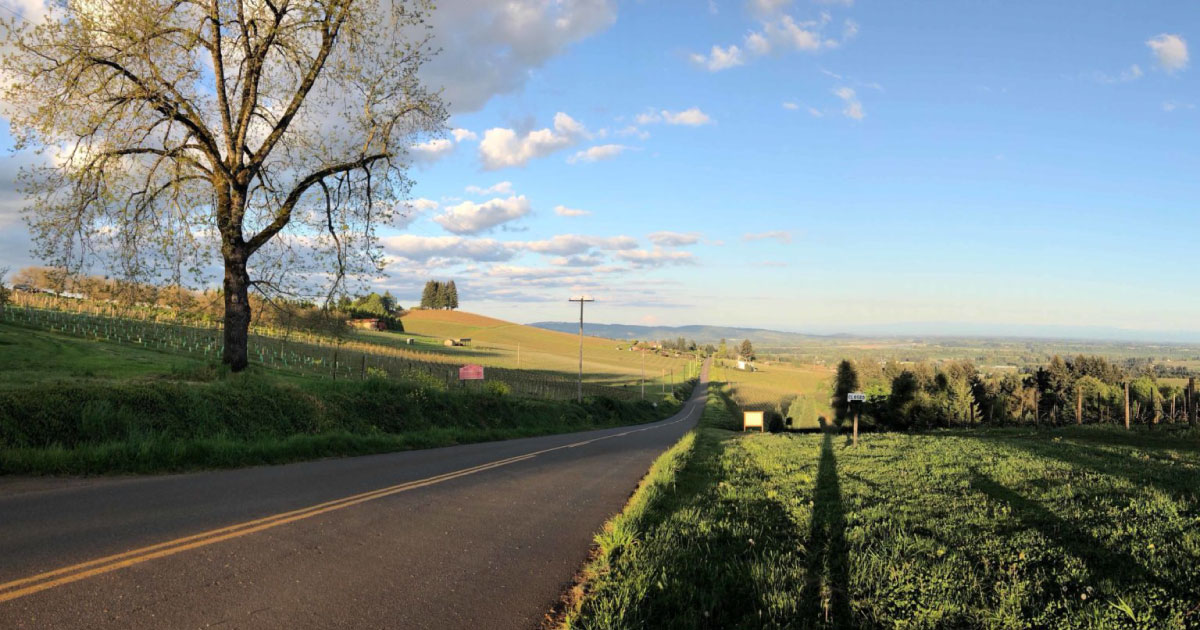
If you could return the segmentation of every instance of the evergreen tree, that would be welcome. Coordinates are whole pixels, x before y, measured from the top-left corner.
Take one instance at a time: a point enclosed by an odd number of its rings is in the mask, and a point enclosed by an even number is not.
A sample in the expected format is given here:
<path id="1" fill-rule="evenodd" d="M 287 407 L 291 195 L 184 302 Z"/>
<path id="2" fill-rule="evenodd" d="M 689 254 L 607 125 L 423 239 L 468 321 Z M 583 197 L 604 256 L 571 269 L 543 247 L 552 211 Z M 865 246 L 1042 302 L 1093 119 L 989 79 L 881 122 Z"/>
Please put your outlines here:
<path id="1" fill-rule="evenodd" d="M 749 339 L 744 339 L 740 346 L 740 354 L 743 359 L 750 361 L 755 361 L 755 355 L 752 343 Z"/>
<path id="2" fill-rule="evenodd" d="M 440 281 L 434 281 L 434 308 L 441 309 L 447 308 L 448 298 L 447 284 Z"/>
<path id="3" fill-rule="evenodd" d="M 424 285 L 421 301 L 421 307 L 428 309 L 435 308 L 436 292 L 436 283 L 431 280 Z"/>
<path id="4" fill-rule="evenodd" d="M 835 381 L 833 396 L 833 406 L 836 420 L 840 422 L 848 418 L 850 407 L 847 397 L 848 394 L 857 391 L 860 385 L 857 370 L 853 363 L 848 360 L 842 360 L 838 366 Z"/>
<path id="5" fill-rule="evenodd" d="M 386 291 L 381 299 L 384 310 L 389 314 L 393 313 L 399 309 L 395 299 L 390 293 L 390 291 Z"/>
<path id="6" fill-rule="evenodd" d="M 447 307 L 451 310 L 457 309 L 459 305 L 458 300 L 458 296 L 456 286 L 454 281 L 450 280 L 447 285 L 446 291 L 447 295 Z"/>

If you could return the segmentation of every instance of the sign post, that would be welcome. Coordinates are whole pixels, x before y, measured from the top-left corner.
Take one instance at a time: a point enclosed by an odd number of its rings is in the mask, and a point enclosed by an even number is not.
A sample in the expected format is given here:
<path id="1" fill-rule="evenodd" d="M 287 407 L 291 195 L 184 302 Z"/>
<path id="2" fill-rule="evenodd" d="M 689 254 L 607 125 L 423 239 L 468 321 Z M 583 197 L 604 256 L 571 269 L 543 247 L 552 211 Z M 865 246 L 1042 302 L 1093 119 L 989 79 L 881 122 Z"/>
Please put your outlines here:
<path id="1" fill-rule="evenodd" d="M 764 411 L 744 411 L 743 431 L 749 428 L 759 428 L 761 432 L 765 431 L 764 422 Z"/>
<path id="2" fill-rule="evenodd" d="M 859 417 L 861 413 L 861 404 L 866 402 L 866 393 L 858 392 L 847 393 L 847 400 L 854 412 L 853 419 L 852 445 L 857 446 L 858 436 Z M 861 403 L 857 406 L 852 405 L 854 402 Z"/>
<path id="3" fill-rule="evenodd" d="M 484 367 L 476 364 L 469 364 L 459 368 L 459 379 L 463 381 L 472 380 L 484 380 Z"/>

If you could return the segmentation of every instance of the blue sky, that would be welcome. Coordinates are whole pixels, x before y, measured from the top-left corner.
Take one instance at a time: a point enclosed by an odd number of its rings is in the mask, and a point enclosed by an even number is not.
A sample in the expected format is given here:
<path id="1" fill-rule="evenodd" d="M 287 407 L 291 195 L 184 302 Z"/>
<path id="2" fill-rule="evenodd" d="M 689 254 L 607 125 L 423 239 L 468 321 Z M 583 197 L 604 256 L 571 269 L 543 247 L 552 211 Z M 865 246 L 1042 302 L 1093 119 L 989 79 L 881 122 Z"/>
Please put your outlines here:
<path id="1" fill-rule="evenodd" d="M 407 226 L 386 232 L 384 245 L 394 260 L 381 284 L 410 304 L 427 278 L 455 278 L 465 309 L 521 321 L 572 318 L 568 296 L 585 292 L 598 298 L 588 317 L 601 322 L 746 325 L 815 332 L 912 330 L 1010 333 L 1043 326 L 1066 332 L 1117 328 L 1174 335 L 1200 330 L 1200 292 L 1195 291 L 1200 233 L 1200 91 L 1191 48 L 1200 38 L 1200 7 L 1190 2 L 829 2 L 766 0 L 723 2 L 605 2 L 601 0 L 489 2 L 441 1 L 434 23 L 445 50 L 426 76 L 451 99 L 453 133 L 415 153 L 414 217 Z M 4 251 L 0 264 L 19 264 L 24 252 Z"/>

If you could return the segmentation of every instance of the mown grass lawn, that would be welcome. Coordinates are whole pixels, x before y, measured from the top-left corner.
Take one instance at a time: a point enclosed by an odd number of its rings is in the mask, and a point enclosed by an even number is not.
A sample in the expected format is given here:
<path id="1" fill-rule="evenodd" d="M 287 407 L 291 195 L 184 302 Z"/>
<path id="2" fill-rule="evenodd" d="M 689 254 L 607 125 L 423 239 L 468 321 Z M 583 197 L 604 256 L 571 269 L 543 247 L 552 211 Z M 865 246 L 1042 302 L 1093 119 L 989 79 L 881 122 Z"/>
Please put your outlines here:
<path id="1" fill-rule="evenodd" d="M 598 538 L 602 549 L 587 596 L 566 625 L 576 628 L 1200 628 L 1200 451 L 1195 433 L 1151 434 L 1106 429 L 961 431 L 930 434 L 875 434 L 862 436 L 856 449 L 841 435 L 745 435 L 714 428 L 731 416 L 713 404 L 688 453 L 674 452 L 671 474 L 658 473 L 659 487 L 635 519 Z"/>

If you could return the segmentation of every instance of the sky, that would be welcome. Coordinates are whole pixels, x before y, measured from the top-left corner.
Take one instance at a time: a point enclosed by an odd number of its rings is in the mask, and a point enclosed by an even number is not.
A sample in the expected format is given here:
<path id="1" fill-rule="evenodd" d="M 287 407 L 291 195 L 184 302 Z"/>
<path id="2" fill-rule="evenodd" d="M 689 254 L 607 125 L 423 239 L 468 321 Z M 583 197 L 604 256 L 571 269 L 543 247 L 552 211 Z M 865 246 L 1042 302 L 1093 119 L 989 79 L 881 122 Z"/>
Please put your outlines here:
<path id="1" fill-rule="evenodd" d="M 1194 45 L 1200 41 L 1200 7 L 1193 2 L 890 2 L 882 0 L 756 0 L 671 2 L 584 0 L 441 0 L 432 21 L 441 54 L 422 72 L 427 84 L 442 89 L 452 114 L 446 134 L 412 146 L 414 187 L 407 217 L 381 235 L 391 264 L 374 286 L 391 290 L 405 307 L 416 302 L 426 279 L 455 279 L 463 309 L 521 322 L 576 318 L 572 295 L 589 294 L 588 320 L 606 323 L 752 326 L 804 332 L 899 332 L 1005 334 L 1034 331 L 1194 338 L 1200 329 L 1200 108 Z M 17 217 L 23 202 L 12 188 L 18 154 L 0 166 L 0 267 L 29 265 L 28 235 Z"/>

